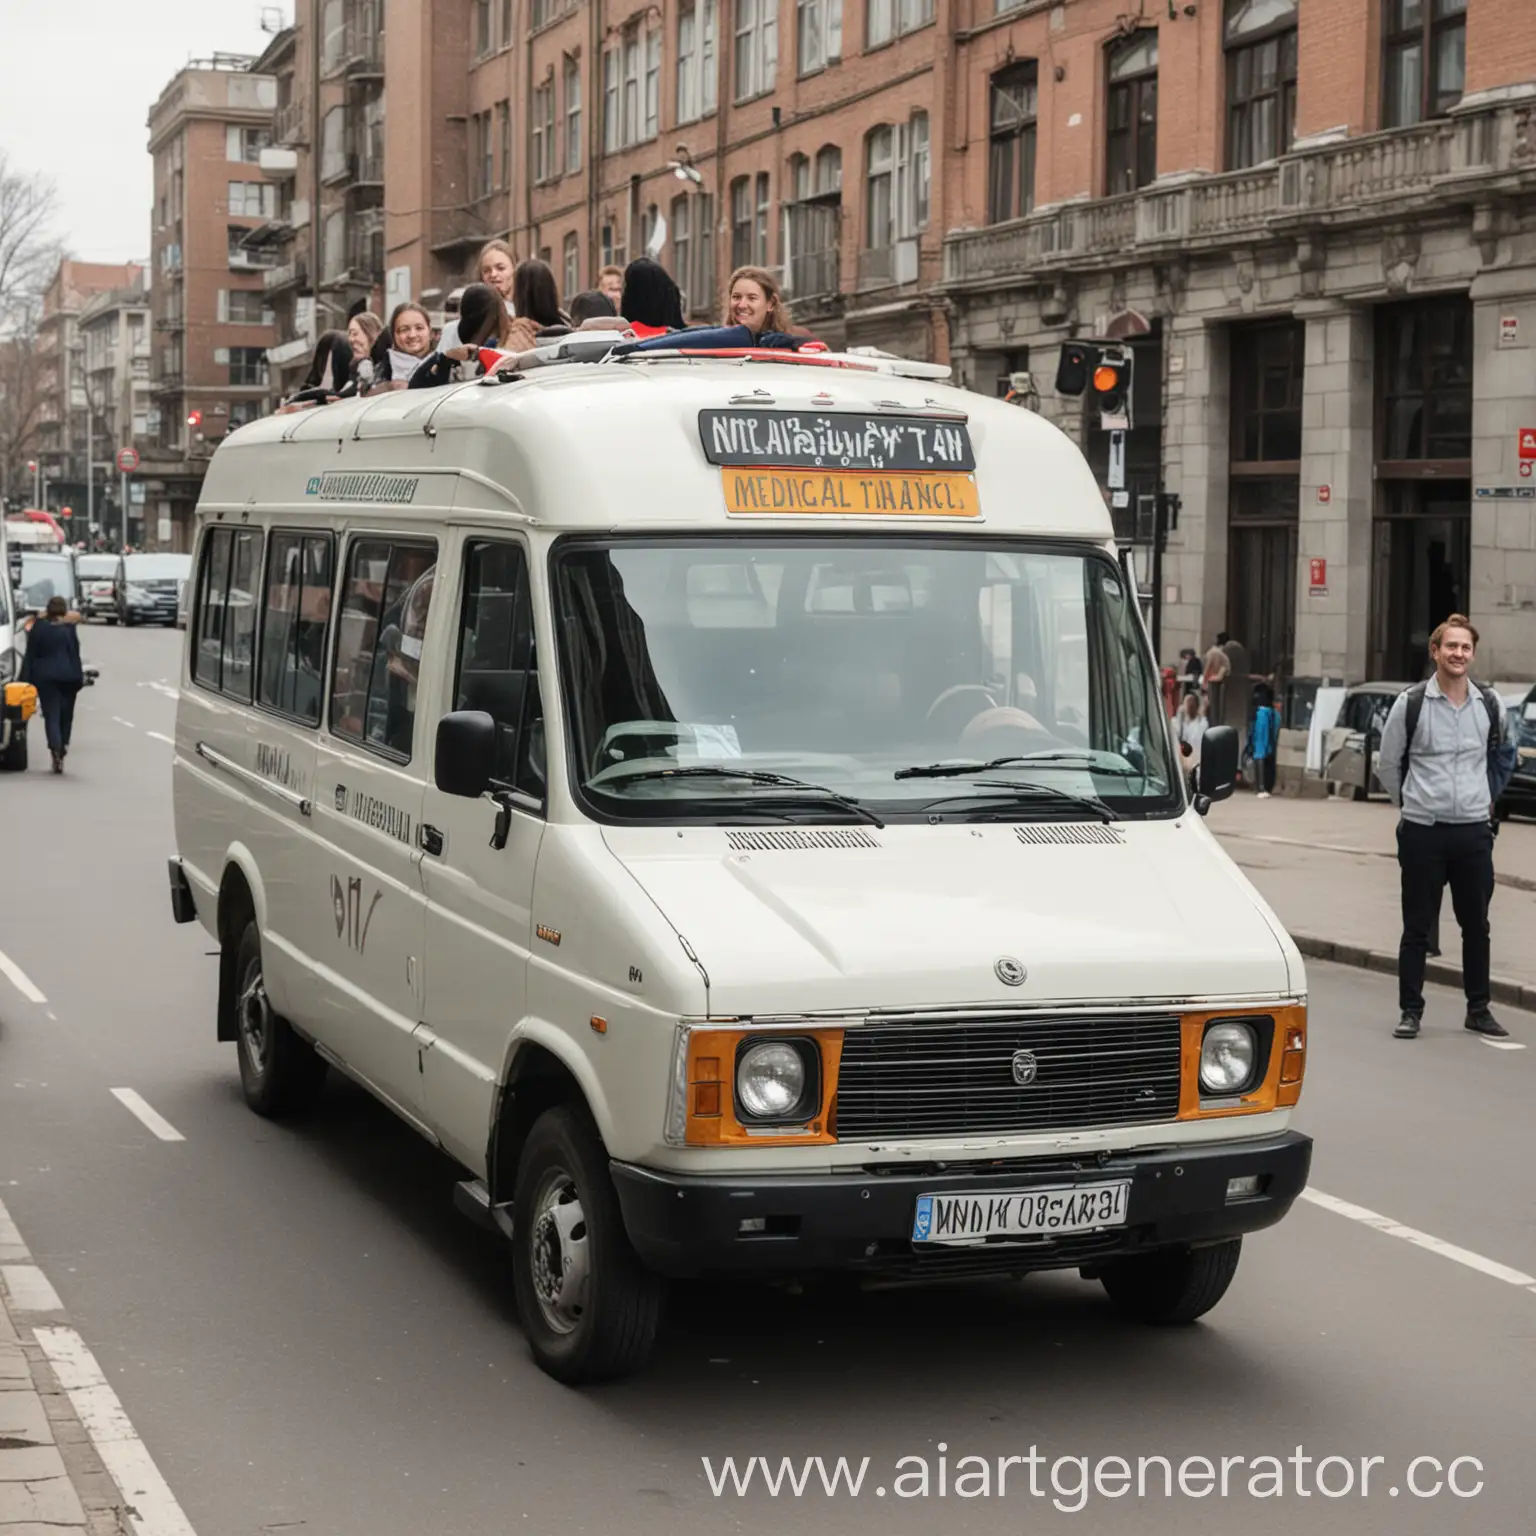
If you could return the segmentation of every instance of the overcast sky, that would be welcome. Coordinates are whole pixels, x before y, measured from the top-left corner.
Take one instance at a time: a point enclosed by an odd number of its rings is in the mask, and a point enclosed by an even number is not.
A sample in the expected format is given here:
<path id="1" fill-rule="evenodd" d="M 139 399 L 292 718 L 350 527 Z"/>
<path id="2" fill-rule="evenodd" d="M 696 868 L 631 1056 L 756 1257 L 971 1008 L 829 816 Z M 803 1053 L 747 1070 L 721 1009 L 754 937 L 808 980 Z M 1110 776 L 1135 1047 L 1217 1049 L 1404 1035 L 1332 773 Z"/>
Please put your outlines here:
<path id="1" fill-rule="evenodd" d="M 56 180 L 59 204 L 56 232 L 75 258 L 118 262 L 149 257 L 152 168 L 147 146 L 147 115 L 162 90 L 186 62 L 218 52 L 258 54 L 268 40 L 261 30 L 262 14 L 275 12 L 291 21 L 294 0 L 88 0 L 0 0 L 0 57 L 0 141 L 16 170 L 43 172 Z"/>

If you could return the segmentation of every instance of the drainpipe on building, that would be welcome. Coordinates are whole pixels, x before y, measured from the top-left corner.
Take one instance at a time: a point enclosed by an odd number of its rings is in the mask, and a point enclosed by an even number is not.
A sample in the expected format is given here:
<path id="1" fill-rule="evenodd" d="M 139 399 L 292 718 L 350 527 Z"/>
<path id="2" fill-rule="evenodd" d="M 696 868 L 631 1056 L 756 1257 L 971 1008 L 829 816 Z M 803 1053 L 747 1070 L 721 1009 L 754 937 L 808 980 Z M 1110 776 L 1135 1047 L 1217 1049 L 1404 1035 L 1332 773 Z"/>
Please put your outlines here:
<path id="1" fill-rule="evenodd" d="M 321 275 L 321 143 L 320 100 L 321 29 L 319 0 L 310 0 L 310 125 L 309 130 L 310 174 L 310 285 L 313 302 L 313 344 L 325 329 L 321 317 L 320 279 Z"/>
<path id="2" fill-rule="evenodd" d="M 589 66 L 586 110 L 589 136 L 588 173 L 589 278 L 591 286 L 595 287 L 599 264 L 598 228 L 599 208 L 599 153 L 601 146 L 601 106 L 603 99 L 601 44 L 601 6 L 592 3 L 588 8 L 590 17 L 589 36 Z"/>

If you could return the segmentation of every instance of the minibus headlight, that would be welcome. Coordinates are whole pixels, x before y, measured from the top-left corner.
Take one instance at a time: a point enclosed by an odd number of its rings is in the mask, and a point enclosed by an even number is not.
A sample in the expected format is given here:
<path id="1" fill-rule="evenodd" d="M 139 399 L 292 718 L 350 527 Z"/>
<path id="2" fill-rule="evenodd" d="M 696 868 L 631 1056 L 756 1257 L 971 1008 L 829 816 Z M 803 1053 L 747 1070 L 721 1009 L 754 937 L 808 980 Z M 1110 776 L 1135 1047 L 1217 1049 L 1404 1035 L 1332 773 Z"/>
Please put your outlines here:
<path id="1" fill-rule="evenodd" d="M 804 1119 L 812 1113 L 820 1095 L 814 1063 L 817 1058 L 814 1046 L 807 1041 L 767 1040 L 743 1044 L 736 1065 L 736 1095 L 742 1119 L 762 1122 Z"/>
<path id="2" fill-rule="evenodd" d="M 1224 1021 L 1212 1023 L 1207 1029 L 1203 1038 L 1200 1062 L 1200 1087 L 1203 1092 L 1220 1096 L 1236 1094 L 1248 1087 L 1254 1075 L 1258 1053 L 1256 1032 L 1252 1025 L 1243 1022 Z"/>

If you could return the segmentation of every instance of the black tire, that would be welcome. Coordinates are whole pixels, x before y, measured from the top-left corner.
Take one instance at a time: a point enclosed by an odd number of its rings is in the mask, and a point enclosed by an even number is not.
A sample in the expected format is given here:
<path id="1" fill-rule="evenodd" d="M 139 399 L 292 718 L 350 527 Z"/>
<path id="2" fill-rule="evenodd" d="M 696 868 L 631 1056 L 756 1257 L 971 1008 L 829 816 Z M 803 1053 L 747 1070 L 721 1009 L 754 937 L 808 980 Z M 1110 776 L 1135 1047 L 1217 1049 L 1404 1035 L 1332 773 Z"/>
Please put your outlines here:
<path id="1" fill-rule="evenodd" d="M 262 1117 L 278 1119 L 301 1114 L 313 1106 L 325 1080 L 327 1063 L 272 1010 L 265 991 L 259 930 L 253 917 L 242 930 L 236 950 L 236 1038 L 242 1089 L 248 1106 Z"/>
<path id="2" fill-rule="evenodd" d="M 1105 1267 L 1100 1279 L 1113 1304 L 1125 1315 L 1143 1323 L 1158 1325 L 1190 1324 L 1216 1306 L 1226 1292 L 1236 1272 L 1243 1242 L 1239 1236 L 1208 1247 L 1166 1249 L 1141 1257 L 1118 1260 Z"/>
<path id="3" fill-rule="evenodd" d="M 1352 786 L 1350 799 L 1355 803 L 1366 802 L 1369 798 L 1369 793 L 1368 789 L 1360 786 Z"/>
<path id="4" fill-rule="evenodd" d="M 134 626 L 135 621 L 131 615 L 125 612 L 121 616 L 122 625 L 126 628 Z"/>
<path id="5" fill-rule="evenodd" d="M 110 626 L 114 626 L 119 622 L 115 615 L 110 614 L 105 616 L 105 623 Z"/>
<path id="6" fill-rule="evenodd" d="M 19 726 L 13 728 L 11 743 L 3 755 L 0 755 L 0 769 L 10 772 L 25 772 L 28 766 L 28 735 L 25 727 Z"/>
<path id="7" fill-rule="evenodd" d="M 555 1379 L 571 1385 L 617 1378 L 641 1367 L 652 1349 L 664 1309 L 666 1282 L 644 1268 L 629 1241 L 608 1167 L 608 1157 L 594 1126 L 582 1110 L 562 1106 L 546 1111 L 534 1124 L 519 1161 L 513 1204 L 514 1285 L 523 1329 L 536 1364 Z M 569 1296 L 553 1295 L 555 1275 L 568 1275 L 574 1266 L 586 1268 L 585 1284 Z M 574 1207 L 576 1215 L 568 1233 L 554 1212 Z"/>

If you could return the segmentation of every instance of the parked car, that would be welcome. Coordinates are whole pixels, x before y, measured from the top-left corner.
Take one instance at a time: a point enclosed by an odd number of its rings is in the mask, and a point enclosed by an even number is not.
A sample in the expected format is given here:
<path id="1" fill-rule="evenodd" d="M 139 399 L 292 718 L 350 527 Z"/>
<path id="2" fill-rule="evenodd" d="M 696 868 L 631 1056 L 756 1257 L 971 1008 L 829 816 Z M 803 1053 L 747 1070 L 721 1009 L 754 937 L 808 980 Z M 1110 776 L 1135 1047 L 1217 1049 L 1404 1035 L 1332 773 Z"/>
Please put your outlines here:
<path id="1" fill-rule="evenodd" d="M 24 613 L 41 613 L 54 595 L 63 596 L 72 609 L 77 607 L 78 593 L 73 558 L 67 553 L 29 549 L 23 550 L 17 607 Z"/>
<path id="2" fill-rule="evenodd" d="M 1512 778 L 1498 801 L 1495 812 L 1497 819 L 1502 820 L 1511 815 L 1536 816 L 1536 685 L 1522 696 L 1506 697 L 1505 702 L 1514 715 L 1517 732 L 1518 762 Z"/>
<path id="3" fill-rule="evenodd" d="M 100 618 L 113 625 L 118 620 L 118 578 L 120 558 L 113 554 L 79 554 L 75 560 L 75 570 L 79 592 L 79 610 L 86 619 Z"/>
<path id="4" fill-rule="evenodd" d="M 183 589 L 191 574 L 191 556 L 187 554 L 165 553 L 128 554 L 120 559 L 118 581 L 118 615 L 125 626 L 153 622 L 173 627 L 177 623 Z"/>
<path id="5" fill-rule="evenodd" d="M 1353 686 L 1347 692 L 1336 723 L 1324 735 L 1322 775 L 1325 781 L 1350 792 L 1351 799 L 1362 802 L 1372 795 L 1385 793 L 1376 774 L 1375 760 L 1379 750 L 1382 730 L 1392 706 L 1400 694 L 1412 685 L 1409 681 L 1395 682 L 1370 682 Z"/>

